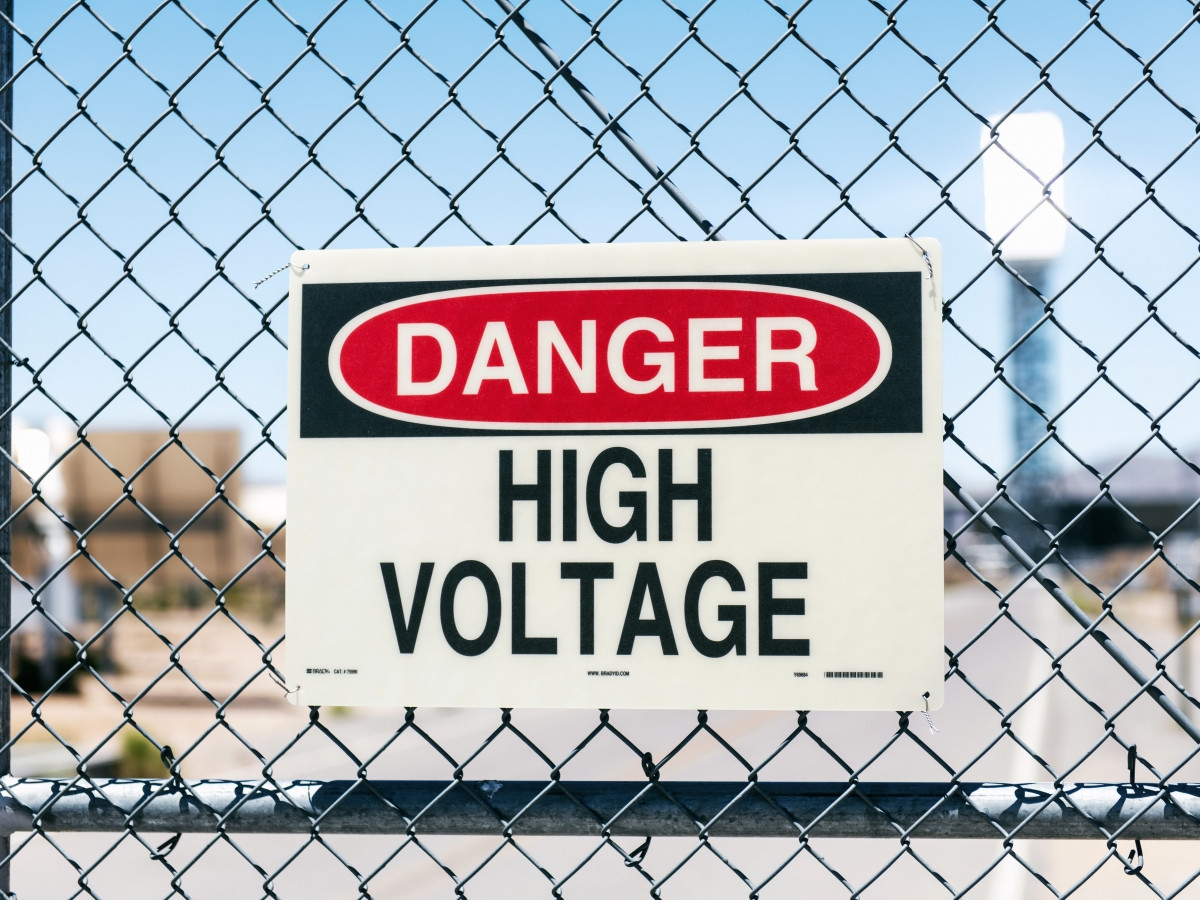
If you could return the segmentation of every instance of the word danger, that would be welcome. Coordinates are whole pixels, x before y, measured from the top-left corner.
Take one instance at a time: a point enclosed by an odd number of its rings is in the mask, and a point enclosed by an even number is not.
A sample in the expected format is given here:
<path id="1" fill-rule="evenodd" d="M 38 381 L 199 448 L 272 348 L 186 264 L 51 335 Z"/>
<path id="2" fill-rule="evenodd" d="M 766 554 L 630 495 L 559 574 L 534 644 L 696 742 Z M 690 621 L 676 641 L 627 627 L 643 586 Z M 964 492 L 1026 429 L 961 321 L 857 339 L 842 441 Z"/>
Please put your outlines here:
<path id="1" fill-rule="evenodd" d="M 462 656 L 479 656 L 492 648 L 499 636 L 503 611 L 503 597 L 499 579 L 490 567 L 477 560 L 465 560 L 449 568 L 440 588 L 439 611 L 442 636 L 451 649 Z M 684 630 L 693 649 L 705 657 L 747 654 L 747 604 L 719 603 L 716 620 L 729 623 L 727 633 L 714 637 L 704 631 L 699 609 L 707 583 L 721 580 L 732 594 L 747 591 L 742 572 L 725 560 L 709 560 L 699 565 L 690 576 L 684 595 Z M 679 645 L 656 563 L 644 562 L 637 565 L 616 651 L 617 656 L 632 656 L 638 638 L 645 638 L 665 656 L 679 656 Z M 805 598 L 775 596 L 776 582 L 807 579 L 807 564 L 802 562 L 764 562 L 757 564 L 757 655 L 762 656 L 809 656 L 809 639 L 775 637 L 775 617 L 805 615 Z M 380 567 L 399 652 L 414 654 L 435 569 L 434 562 L 420 563 L 409 614 L 405 616 L 396 564 L 384 561 Z M 597 581 L 615 579 L 615 565 L 610 562 L 562 562 L 560 568 L 561 579 L 578 581 L 580 620 L 578 646 L 579 655 L 594 655 Z M 526 563 L 513 562 L 509 577 L 511 638 L 510 649 L 513 655 L 558 655 L 558 637 L 527 635 L 526 590 Z M 486 598 L 486 622 L 477 637 L 465 637 L 458 627 L 455 604 L 460 586 L 469 579 L 481 584 Z"/>
<path id="2" fill-rule="evenodd" d="M 891 345 L 885 329 L 872 314 L 839 298 L 755 285 L 670 283 L 629 285 L 536 285 L 423 295 L 375 308 L 345 324 L 330 347 L 329 366 L 334 383 L 352 402 L 383 415 L 423 422 L 499 427 L 535 424 L 553 428 L 581 424 L 654 425 L 680 423 L 775 421 L 813 415 L 853 403 L 876 388 L 891 365 Z"/>

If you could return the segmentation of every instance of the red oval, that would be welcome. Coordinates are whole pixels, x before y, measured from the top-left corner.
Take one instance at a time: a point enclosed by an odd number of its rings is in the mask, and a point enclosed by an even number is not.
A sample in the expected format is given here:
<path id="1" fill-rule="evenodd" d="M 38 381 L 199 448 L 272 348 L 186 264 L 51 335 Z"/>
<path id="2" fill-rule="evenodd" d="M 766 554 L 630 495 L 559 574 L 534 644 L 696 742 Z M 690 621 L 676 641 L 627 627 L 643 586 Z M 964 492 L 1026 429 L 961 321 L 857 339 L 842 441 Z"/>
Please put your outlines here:
<path id="1" fill-rule="evenodd" d="M 670 282 L 662 283 L 515 286 L 423 295 L 372 309 L 343 326 L 330 348 L 330 372 L 340 391 L 357 404 L 385 416 L 427 423 L 503 428 L 639 427 L 736 425 L 801 418 L 843 407 L 869 394 L 884 378 L 891 361 L 891 344 L 879 319 L 854 304 L 826 295 L 756 285 Z M 458 362 L 447 385 L 434 394 L 400 393 L 398 358 L 401 326 L 439 325 L 452 335 Z M 410 338 L 411 390 L 426 390 L 444 363 L 438 339 L 421 335 Z M 582 375 L 582 388 L 551 340 L 549 393 L 539 363 L 539 322 L 553 322 Z M 769 330 L 771 351 L 796 350 L 815 335 L 815 344 L 804 354 L 813 364 L 806 390 L 801 360 L 779 361 L 769 352 L 759 361 L 759 329 Z M 633 330 L 610 367 L 610 342 L 622 324 L 637 319 L 654 319 L 670 332 L 671 340 L 661 340 L 650 330 Z M 595 384 L 590 392 L 584 362 L 584 321 L 595 322 Z M 666 360 L 645 354 L 670 354 L 674 390 L 666 390 L 664 375 L 649 393 L 632 393 L 654 382 Z M 489 332 L 487 360 L 476 362 L 488 323 L 504 323 Z M 760 380 L 763 366 L 771 371 L 769 390 Z M 471 385 L 470 371 L 481 368 L 482 379 Z M 813 334 L 806 333 L 794 320 L 809 322 Z M 513 351 L 505 365 L 505 334 Z M 698 371 L 692 358 L 707 357 Z"/>

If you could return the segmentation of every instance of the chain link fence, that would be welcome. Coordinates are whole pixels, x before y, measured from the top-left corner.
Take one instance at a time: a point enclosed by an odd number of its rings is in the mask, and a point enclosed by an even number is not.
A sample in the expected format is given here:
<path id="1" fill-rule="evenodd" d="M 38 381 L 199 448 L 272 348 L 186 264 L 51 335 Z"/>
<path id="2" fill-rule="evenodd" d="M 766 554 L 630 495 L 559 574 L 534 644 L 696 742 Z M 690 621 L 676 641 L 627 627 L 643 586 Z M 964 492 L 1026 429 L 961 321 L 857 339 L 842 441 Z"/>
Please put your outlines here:
<path id="1" fill-rule="evenodd" d="M 937 0 L 774 3 L 769 0 L 564 0 L 25 2 L 2 1 L 0 37 L 0 226 L 14 250 L 0 259 L 4 470 L 2 554 L 10 574 L 0 608 L 4 785 L 0 802 L 5 896 L 685 896 L 1186 896 L 1199 894 L 1196 843 L 1140 840 L 1200 836 L 1200 704 L 1194 695 L 1200 486 L 1198 249 L 1200 5 L 1182 0 L 1019 3 Z M 284 701 L 282 612 L 285 282 L 265 278 L 297 248 L 528 242 L 904 236 L 934 235 L 945 247 L 947 704 L 934 714 L 294 709 Z M 1029 265 L 985 222 L 982 172 L 986 153 L 1011 157 L 1039 186 L 1028 211 L 1067 223 L 1057 260 Z M 1003 144 L 1004 122 L 1032 110 L 1059 115 L 1066 147 L 1057 170 L 1045 172 Z"/>

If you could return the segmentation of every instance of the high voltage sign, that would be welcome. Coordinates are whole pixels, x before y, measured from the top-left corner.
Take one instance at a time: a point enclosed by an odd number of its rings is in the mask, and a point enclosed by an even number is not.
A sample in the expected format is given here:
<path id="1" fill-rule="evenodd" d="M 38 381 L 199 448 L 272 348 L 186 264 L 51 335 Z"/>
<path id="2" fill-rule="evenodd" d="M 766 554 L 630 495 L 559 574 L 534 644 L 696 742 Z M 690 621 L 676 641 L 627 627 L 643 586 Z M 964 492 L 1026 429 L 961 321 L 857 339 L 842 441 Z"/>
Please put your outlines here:
<path id="1" fill-rule="evenodd" d="M 300 252 L 293 258 L 290 325 L 287 617 L 289 681 L 299 704 L 842 709 L 910 709 L 942 702 L 940 251 L 935 242 L 866 240 Z"/>

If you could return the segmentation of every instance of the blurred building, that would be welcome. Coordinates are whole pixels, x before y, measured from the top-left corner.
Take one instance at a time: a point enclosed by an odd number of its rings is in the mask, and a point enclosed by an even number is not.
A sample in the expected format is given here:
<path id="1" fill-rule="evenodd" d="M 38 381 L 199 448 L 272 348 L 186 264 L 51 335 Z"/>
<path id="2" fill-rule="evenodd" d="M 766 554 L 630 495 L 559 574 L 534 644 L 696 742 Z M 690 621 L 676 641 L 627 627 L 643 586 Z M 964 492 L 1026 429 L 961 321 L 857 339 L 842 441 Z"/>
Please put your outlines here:
<path id="1" fill-rule="evenodd" d="M 272 559 L 250 565 L 263 551 L 264 539 L 248 521 L 268 535 L 277 529 L 287 513 L 284 485 L 245 485 L 235 467 L 240 457 L 239 433 L 231 428 L 182 432 L 182 447 L 160 431 L 89 432 L 87 445 L 77 445 L 74 428 L 63 422 L 38 428 L 14 428 L 13 509 L 22 509 L 13 522 L 13 620 L 29 616 L 17 633 L 14 650 L 18 681 L 35 692 L 49 686 L 74 663 L 74 648 L 59 629 L 81 638 L 113 613 L 124 591 L 134 589 L 135 605 L 144 610 L 203 606 L 213 601 L 213 587 L 224 589 L 237 577 L 227 594 L 229 604 L 271 616 L 282 607 L 283 571 Z M 108 639 L 88 652 L 97 665 L 104 665 Z M 282 559 L 284 540 L 282 530 L 271 538 L 271 550 Z M 46 615 L 30 614 L 34 591 Z M 86 539 L 86 556 L 77 556 L 79 533 Z M 30 503 L 34 483 L 43 501 Z M 172 534 L 179 553 L 172 553 Z"/>
<path id="2" fill-rule="evenodd" d="M 262 538 L 221 497 L 225 497 L 267 534 L 276 528 L 286 514 L 283 485 L 245 485 L 238 471 L 231 472 L 240 457 L 239 433 L 232 429 L 192 430 L 180 434 L 185 450 L 160 431 L 113 431 L 88 433 L 88 446 L 78 445 L 51 467 L 74 441 L 74 432 L 64 436 L 26 428 L 13 436 L 19 464 L 38 484 L 46 501 L 64 515 L 74 532 L 86 533 L 87 558 L 76 559 L 69 567 L 69 582 L 84 599 L 120 593 L 113 581 L 127 589 L 136 585 L 142 595 L 171 595 L 163 599 L 202 600 L 213 595 L 203 580 L 223 588 L 262 551 Z M 76 550 L 76 537 L 46 507 L 36 502 L 14 521 L 14 568 L 23 578 L 36 586 Z M 254 567 L 244 581 L 246 586 L 270 584 L 282 590 L 282 570 L 270 561 Z M 30 499 L 30 481 L 14 471 L 13 502 L 15 510 Z M 169 532 L 178 536 L 178 549 L 186 561 L 171 553 Z M 273 551 L 282 556 L 283 532 L 272 541 Z"/>
<path id="3" fill-rule="evenodd" d="M 1151 542 L 1146 531 L 1135 522 L 1134 517 L 1158 535 L 1182 518 L 1175 527 L 1174 533 L 1195 533 L 1200 526 L 1200 515 L 1190 510 L 1200 497 L 1200 475 L 1177 457 L 1142 453 L 1123 465 L 1109 480 L 1111 496 L 1088 508 L 1100 491 L 1098 479 L 1079 466 L 1055 479 L 1050 490 L 1056 524 L 1064 525 L 1082 514 L 1080 521 L 1071 529 L 1069 541 L 1073 544 L 1100 549 Z M 1106 475 L 1120 464 L 1120 457 L 1101 462 L 1096 468 Z M 1187 458 L 1196 458 L 1197 454 L 1190 453 Z"/>
<path id="4" fill-rule="evenodd" d="M 1109 479 L 1110 496 L 1095 501 L 1101 491 L 1099 478 L 1077 464 L 1067 473 L 1058 472 L 1045 487 L 1038 515 L 1044 515 L 1055 531 L 1073 523 L 1063 538 L 1063 545 L 1078 550 L 1102 551 L 1151 544 L 1152 540 L 1140 523 L 1158 535 L 1170 527 L 1172 539 L 1194 539 L 1200 531 L 1200 511 L 1191 509 L 1200 499 L 1200 475 L 1178 457 L 1143 453 L 1123 465 Z M 990 509 L 992 516 L 1031 552 L 1044 548 L 1046 540 L 1006 503 L 1000 502 Z M 947 529 L 957 530 L 969 517 L 965 509 L 946 494 L 945 517 Z M 1122 457 L 1091 462 L 1105 476 L 1120 465 Z M 985 490 L 975 492 L 976 499 L 986 500 L 990 493 Z M 1188 453 L 1188 459 L 1200 458 L 1200 453 Z"/>

